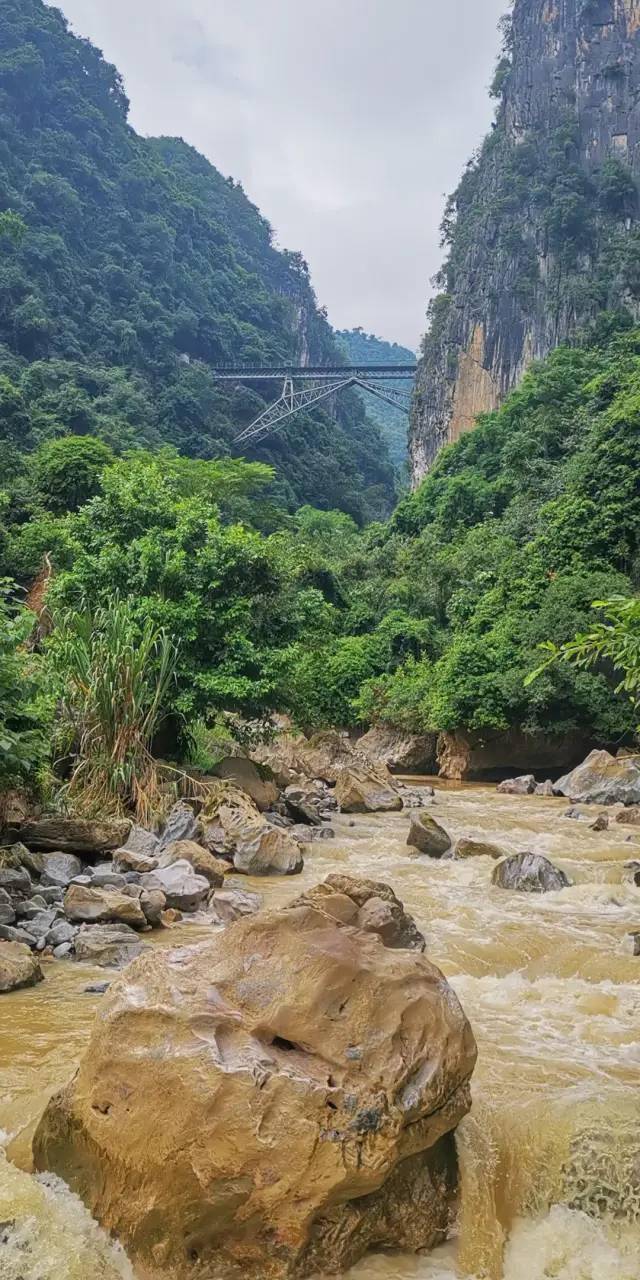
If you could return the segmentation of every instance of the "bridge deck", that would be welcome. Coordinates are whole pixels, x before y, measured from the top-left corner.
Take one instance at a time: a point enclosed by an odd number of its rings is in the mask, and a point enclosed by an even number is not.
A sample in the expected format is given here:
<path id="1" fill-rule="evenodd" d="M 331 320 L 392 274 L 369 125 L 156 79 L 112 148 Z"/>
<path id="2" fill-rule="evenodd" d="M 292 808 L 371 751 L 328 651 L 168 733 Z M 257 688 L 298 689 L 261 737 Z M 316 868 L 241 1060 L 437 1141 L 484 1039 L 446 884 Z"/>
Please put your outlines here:
<path id="1" fill-rule="evenodd" d="M 289 377 L 299 380 L 310 380 L 361 377 L 367 379 L 373 378 L 382 380 L 405 379 L 414 378 L 416 371 L 416 365 L 381 365 L 337 366 L 306 366 L 284 365 L 273 366 L 239 365 L 213 367 L 211 371 L 218 380 L 280 380 Z"/>

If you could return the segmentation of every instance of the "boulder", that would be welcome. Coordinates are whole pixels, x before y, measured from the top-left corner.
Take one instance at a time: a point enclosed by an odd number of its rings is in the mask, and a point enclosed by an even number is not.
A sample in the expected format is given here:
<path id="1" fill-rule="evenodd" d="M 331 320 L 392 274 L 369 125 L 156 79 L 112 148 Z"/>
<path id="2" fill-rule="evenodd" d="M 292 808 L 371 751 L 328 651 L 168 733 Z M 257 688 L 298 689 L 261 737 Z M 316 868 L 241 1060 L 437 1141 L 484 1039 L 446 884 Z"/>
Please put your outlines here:
<path id="1" fill-rule="evenodd" d="M 441 858 L 451 849 L 452 843 L 450 836 L 446 831 L 430 814 L 421 811 L 411 814 L 411 821 L 407 845 L 421 853 L 434 858 Z"/>
<path id="2" fill-rule="evenodd" d="M 148 924 L 151 926 L 160 926 L 162 923 L 162 917 L 167 905 L 166 897 L 163 891 L 159 889 L 143 889 L 140 895 L 139 902 Z"/>
<path id="3" fill-rule="evenodd" d="M 158 855 L 174 842 L 180 840 L 194 840 L 198 837 L 200 826 L 199 820 L 192 808 L 182 800 L 174 805 L 170 811 L 160 838 L 157 850 Z"/>
<path id="4" fill-rule="evenodd" d="M 123 848 L 132 853 L 149 858 L 153 858 L 157 855 L 160 842 L 158 836 L 152 832 L 136 824 L 133 824 Z"/>
<path id="5" fill-rule="evenodd" d="M 65 894 L 63 904 L 65 916 L 73 923 L 97 923 L 118 922 L 144 928 L 147 922 L 139 903 L 133 898 L 117 890 L 71 884 Z"/>
<path id="6" fill-rule="evenodd" d="M 11 846 L 11 851 L 21 865 L 26 868 L 30 875 L 36 877 L 40 877 L 44 869 L 43 862 L 43 855 L 37 851 L 29 850 L 23 843 L 17 842 Z"/>
<path id="7" fill-rule="evenodd" d="M 0 993 L 6 993 L 21 988 L 32 986 L 43 980 L 43 974 L 39 962 L 27 946 L 19 942 L 11 941 L 0 941 Z"/>
<path id="8" fill-rule="evenodd" d="M 212 771 L 216 777 L 227 780 L 247 794 L 261 812 L 269 809 L 278 802 L 279 788 L 268 766 L 258 764 L 252 760 L 241 756 L 228 756 L 221 760 Z"/>
<path id="9" fill-rule="evenodd" d="M 148 944 L 142 942 L 137 933 L 130 928 L 115 927 L 111 925 L 83 926 L 75 938 L 75 949 L 76 959 L 81 962 L 94 964 L 100 967 L 124 967 L 148 948 Z"/>
<path id="10" fill-rule="evenodd" d="M 615 818 L 616 823 L 633 826 L 640 826 L 640 805 L 635 805 L 620 811 Z"/>
<path id="11" fill-rule="evenodd" d="M 135 850 L 124 847 L 115 851 L 113 857 L 113 865 L 117 872 L 124 874 L 128 872 L 144 873 L 153 871 L 158 865 L 158 857 L 138 852 Z"/>
<path id="12" fill-rule="evenodd" d="M 311 905 L 335 920 L 379 935 L 386 946 L 395 949 L 406 949 L 424 952 L 426 948 L 424 937 L 391 888 L 386 883 L 354 878 L 340 873 L 334 873 L 290 904 L 290 906 Z"/>
<path id="13" fill-rule="evenodd" d="M 92 886 L 100 888 L 105 887 L 110 887 L 122 889 L 127 883 L 124 873 L 119 872 L 112 870 L 94 870 L 91 875 L 91 882 Z"/>
<path id="14" fill-rule="evenodd" d="M 58 920 L 52 926 L 46 936 L 47 945 L 55 948 L 60 945 L 73 942 L 78 930 L 66 920 Z"/>
<path id="15" fill-rule="evenodd" d="M 208 906 L 211 919 L 214 924 L 225 925 L 244 916 L 255 914 L 261 907 L 262 901 L 259 895 L 238 889 L 215 890 L 209 899 Z"/>
<path id="16" fill-rule="evenodd" d="M 463 837 L 456 842 L 453 855 L 455 859 L 464 859 L 472 857 L 486 856 L 496 860 L 500 859 L 505 857 L 505 850 L 491 842 L 477 839 Z"/>
<path id="17" fill-rule="evenodd" d="M 185 861 L 189 863 L 197 875 L 202 876 L 206 879 L 211 887 L 218 887 L 223 884 L 225 873 L 230 869 L 229 864 L 216 857 L 201 845 L 192 840 L 177 840 L 165 848 L 161 853 L 158 864 L 159 868 L 165 868 L 179 861 Z"/>
<path id="18" fill-rule="evenodd" d="M 23 922 L 23 926 L 33 938 L 37 941 L 41 938 L 45 938 L 56 921 L 59 917 L 59 913 L 53 910 L 46 910 L 38 912 L 28 919 Z"/>
<path id="19" fill-rule="evenodd" d="M 76 855 L 57 851 L 59 852 L 50 852 L 42 855 L 42 883 L 46 886 L 57 886 L 66 888 L 73 879 L 82 874 L 83 867 L 79 858 Z"/>
<path id="20" fill-rule="evenodd" d="M 438 736 L 437 755 L 440 776 L 455 780 L 471 780 L 498 781 L 509 770 L 548 772 L 568 768 L 580 760 L 590 744 L 579 731 L 556 735 L 526 734 L 522 730 L 513 729 L 506 731 L 493 730 L 444 732 Z"/>
<path id="21" fill-rule="evenodd" d="M 0 940 L 7 941 L 26 945 L 33 948 L 36 942 L 36 938 L 30 933 L 26 927 L 8 924 L 0 924 Z"/>
<path id="22" fill-rule="evenodd" d="M 303 786 L 293 785 L 286 788 L 284 792 L 284 799 L 287 810 L 296 823 L 308 824 L 314 826 L 320 826 L 322 821 L 319 808 L 322 798 L 321 792 L 308 784 Z"/>
<path id="23" fill-rule="evenodd" d="M 630 757 L 618 758 L 603 750 L 593 750 L 577 768 L 554 783 L 554 792 L 581 803 L 640 805 L 640 764 L 637 758 Z"/>
<path id="24" fill-rule="evenodd" d="M 185 860 L 180 860 L 166 867 L 157 869 L 140 877 L 141 886 L 147 891 L 160 890 L 165 896 L 167 907 L 188 913 L 196 911 L 202 906 L 210 891 L 210 884 L 205 878 L 195 873 L 191 864 Z"/>
<path id="25" fill-rule="evenodd" d="M 366 813 L 402 810 L 403 805 L 402 798 L 387 772 L 376 768 L 351 765 L 340 770 L 337 777 L 335 794 L 340 810 L 345 813 Z"/>
<path id="26" fill-rule="evenodd" d="M 631 881 L 635 886 L 640 887 L 640 860 L 632 860 L 624 864 L 624 869 L 629 873 L 629 877 Z"/>
<path id="27" fill-rule="evenodd" d="M 28 896 L 31 894 L 32 886 L 31 878 L 28 871 L 22 866 L 0 866 L 0 888 L 4 889 L 11 898 Z"/>
<path id="28" fill-rule="evenodd" d="M 382 763 L 391 770 L 402 773 L 431 774 L 435 773 L 437 768 L 436 759 L 437 734 L 418 735 L 397 730 L 387 726 L 380 725 L 372 728 L 357 741 L 357 750 L 367 756 L 375 763 Z"/>
<path id="29" fill-rule="evenodd" d="M 372 1247 L 418 1251 L 446 1239 L 455 1188 L 454 1128 L 470 1107 L 469 1081 L 477 1054 L 471 1030 L 455 995 L 438 969 L 419 951 L 388 948 L 380 935 L 346 924 L 309 901 L 239 920 L 199 947 L 149 950 L 110 985 L 78 1070 L 70 1084 L 51 1099 L 34 1135 L 35 1169 L 54 1171 L 72 1187 L 106 1231 L 119 1237 L 136 1271 L 150 1280 L 194 1280 L 196 1273 L 224 1280 L 298 1280 L 319 1272 L 344 1272 Z"/>
<path id="30" fill-rule="evenodd" d="M 560 890 L 570 885 L 570 881 L 564 872 L 543 856 L 534 853 L 526 852 L 508 856 L 495 865 L 492 875 L 492 883 L 500 888 L 522 892 L 539 893 Z"/>
<path id="31" fill-rule="evenodd" d="M 124 844 L 131 829 L 130 820 L 94 820 L 52 815 L 25 821 L 19 828 L 19 840 L 30 848 L 71 853 L 80 853 L 93 857 L 112 851 Z"/>
<path id="32" fill-rule="evenodd" d="M 535 777 L 531 774 L 527 774 L 519 777 L 506 779 L 499 783 L 496 789 L 499 794 L 503 794 L 520 796 L 534 794 L 536 787 Z"/>
<path id="33" fill-rule="evenodd" d="M 300 844 L 283 828 L 272 827 L 246 794 L 233 787 L 227 787 L 213 802 L 204 826 L 204 842 L 211 851 L 232 858 L 235 870 L 246 875 L 296 874 L 302 870 L 303 862 Z"/>
<path id="34" fill-rule="evenodd" d="M 538 796 L 551 797 L 554 795 L 553 785 L 552 780 L 548 779 L 543 782 L 535 785 L 534 794 Z"/>
<path id="35" fill-rule="evenodd" d="M 628 944 L 628 948 L 633 956 L 640 956 L 640 931 L 638 932 L 633 932 L 628 934 L 629 943 Z"/>

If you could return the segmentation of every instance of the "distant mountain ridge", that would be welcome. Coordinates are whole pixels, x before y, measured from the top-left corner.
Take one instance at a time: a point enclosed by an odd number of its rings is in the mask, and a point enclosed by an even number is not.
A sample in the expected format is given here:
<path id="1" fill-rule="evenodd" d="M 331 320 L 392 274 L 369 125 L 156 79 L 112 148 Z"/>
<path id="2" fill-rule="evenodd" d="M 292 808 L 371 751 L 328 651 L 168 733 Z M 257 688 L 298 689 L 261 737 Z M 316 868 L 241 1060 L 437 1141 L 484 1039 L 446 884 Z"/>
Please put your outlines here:
<path id="1" fill-rule="evenodd" d="M 302 255 L 275 250 L 270 226 L 234 180 L 224 177 L 205 158 L 179 138 L 140 138 L 128 124 L 128 102 L 120 74 L 89 41 L 73 36 L 61 12 L 37 0 L 3 0 L 0 9 L 0 210 L 13 210 L 23 218 L 27 230 L 19 245 L 0 238 L 0 369 L 21 401 L 28 424 L 25 443 L 59 432 L 94 433 L 116 445 L 172 443 L 185 453 L 206 457 L 228 453 L 234 434 L 260 411 L 269 388 L 222 390 L 208 370 L 216 362 L 337 361 L 337 345 L 325 314 L 317 303 Z M 388 512 L 394 493 L 393 473 L 378 428 L 367 420 L 357 395 L 343 395 L 332 412 L 308 413 L 252 454 L 278 467 L 277 497 L 291 506 L 304 502 L 347 510 L 360 520 Z"/>

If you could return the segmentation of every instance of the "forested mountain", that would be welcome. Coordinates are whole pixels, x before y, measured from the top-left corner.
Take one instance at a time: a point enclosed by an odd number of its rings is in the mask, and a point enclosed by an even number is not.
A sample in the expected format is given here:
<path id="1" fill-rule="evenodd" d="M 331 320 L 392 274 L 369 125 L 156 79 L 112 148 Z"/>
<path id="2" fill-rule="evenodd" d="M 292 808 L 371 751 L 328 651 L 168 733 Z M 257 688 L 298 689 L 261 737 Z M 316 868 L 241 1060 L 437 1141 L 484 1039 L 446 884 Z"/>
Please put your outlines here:
<path id="1" fill-rule="evenodd" d="M 564 0 L 556 5 L 536 0 L 515 0 L 511 14 L 503 20 L 503 47 L 492 90 L 498 106 L 494 126 L 447 205 L 441 233 L 449 255 L 439 277 L 440 292 L 430 305 L 430 327 L 424 342 L 411 435 L 412 470 L 416 482 L 424 475 L 442 446 L 473 427 L 477 415 L 498 406 L 529 365 L 594 323 L 601 312 L 623 309 L 636 320 L 640 314 L 640 203 L 640 24 L 637 0 Z"/>
<path id="2" fill-rule="evenodd" d="M 396 343 L 390 343 L 371 334 L 366 334 L 362 328 L 337 331 L 337 338 L 349 362 L 355 364 L 410 364 L 415 362 L 415 353 Z M 360 392 L 367 415 L 377 423 L 387 443 L 392 460 L 397 467 L 404 468 L 407 458 L 408 415 L 364 392 Z M 398 384 L 410 392 L 412 383 Z"/>
<path id="3" fill-rule="evenodd" d="M 270 226 L 236 183 L 178 138 L 142 139 L 127 124 L 128 104 L 121 78 L 90 43 L 71 34 L 61 13 L 38 0 L 4 0 L 0 8 L 0 210 L 12 210 L 25 223 L 22 237 L 0 236 L 0 402 L 2 435 L 27 447 L 57 433 L 96 434 L 117 449 L 168 442 L 191 456 L 207 458 L 228 454 L 233 436 L 256 415 L 263 403 L 257 389 L 223 390 L 210 375 L 209 365 L 222 362 L 336 361 L 339 357 L 332 331 L 316 301 L 302 256 L 275 250 Z M 309 415 L 256 450 L 255 456 L 277 466 L 274 495 L 290 507 L 304 501 L 348 510 L 359 520 L 388 511 L 393 492 L 393 473 L 377 428 L 366 420 L 359 398 L 349 393 L 336 405 L 336 418 L 323 411 Z"/>

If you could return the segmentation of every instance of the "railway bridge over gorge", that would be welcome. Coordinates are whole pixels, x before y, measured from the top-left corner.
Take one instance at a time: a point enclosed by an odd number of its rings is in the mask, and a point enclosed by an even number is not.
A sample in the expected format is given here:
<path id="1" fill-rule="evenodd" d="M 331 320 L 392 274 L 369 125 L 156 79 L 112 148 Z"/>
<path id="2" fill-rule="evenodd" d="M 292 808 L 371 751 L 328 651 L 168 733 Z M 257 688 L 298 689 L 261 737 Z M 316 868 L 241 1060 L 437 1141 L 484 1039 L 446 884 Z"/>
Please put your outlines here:
<path id="1" fill-rule="evenodd" d="M 271 366 L 239 365 L 213 367 L 212 372 L 216 380 L 238 384 L 281 383 L 281 394 L 258 417 L 235 437 L 234 446 L 257 443 L 278 429 L 288 420 L 297 414 L 350 387 L 358 387 L 405 412 L 409 412 L 412 390 L 411 384 L 416 374 L 416 365 L 300 366 L 283 364 Z"/>

